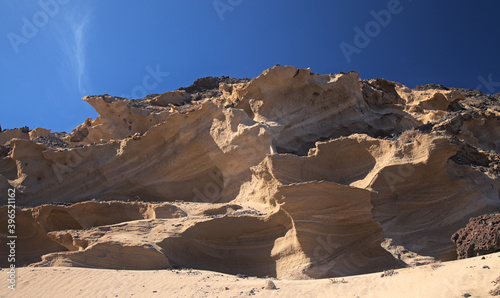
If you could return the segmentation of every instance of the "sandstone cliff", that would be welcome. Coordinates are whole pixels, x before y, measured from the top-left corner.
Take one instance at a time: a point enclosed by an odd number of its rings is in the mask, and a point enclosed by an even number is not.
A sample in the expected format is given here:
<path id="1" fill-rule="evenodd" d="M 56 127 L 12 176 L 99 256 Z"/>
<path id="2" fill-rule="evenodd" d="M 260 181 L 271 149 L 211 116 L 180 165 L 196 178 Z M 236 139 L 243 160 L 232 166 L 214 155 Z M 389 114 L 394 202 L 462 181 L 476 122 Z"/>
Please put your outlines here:
<path id="1" fill-rule="evenodd" d="M 192 86 L 142 99 L 131 100 L 104 95 L 83 97 L 100 115 L 95 119 L 88 119 L 69 134 L 40 129 L 6 130 L 0 133 L 0 194 L 12 187 L 17 189 L 18 263 L 33 266 L 74 266 L 103 268 L 156 269 L 186 267 L 252 275 L 297 278 L 318 278 L 359 274 L 432 262 L 456 259 L 457 255 L 451 236 L 474 216 L 500 211 L 500 96 L 487 96 L 477 91 L 428 85 L 411 89 L 401 84 L 382 79 L 360 80 L 358 73 L 318 75 L 307 69 L 275 66 L 253 79 L 207 78 L 196 81 Z M 7 206 L 1 206 L 0 216 L 5 222 Z M 0 226 L 1 240 L 6 241 L 5 226 Z"/>

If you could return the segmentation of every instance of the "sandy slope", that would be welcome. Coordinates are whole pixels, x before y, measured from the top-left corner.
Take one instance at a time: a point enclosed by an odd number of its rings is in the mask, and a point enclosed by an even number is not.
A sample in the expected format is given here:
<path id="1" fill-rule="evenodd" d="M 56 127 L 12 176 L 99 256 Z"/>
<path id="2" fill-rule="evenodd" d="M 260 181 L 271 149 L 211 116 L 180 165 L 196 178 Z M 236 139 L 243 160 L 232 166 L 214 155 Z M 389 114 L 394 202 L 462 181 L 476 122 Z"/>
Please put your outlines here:
<path id="1" fill-rule="evenodd" d="M 0 291 L 0 297 L 223 297 L 246 296 L 254 294 L 258 297 L 461 297 L 467 293 L 475 297 L 492 297 L 487 293 L 494 288 L 493 280 L 500 276 L 500 252 L 486 256 L 437 264 L 396 270 L 393 275 L 383 277 L 378 273 L 347 277 L 343 279 L 299 280 L 274 280 L 278 290 L 269 290 L 263 289 L 266 280 L 255 278 L 239 278 L 235 276 L 206 271 L 186 269 L 182 270 L 140 271 L 69 268 L 20 268 L 18 272 L 18 283 L 16 292 L 7 289 L 4 277 Z M 7 272 L 4 268 L 1 272 L 2 276 L 6 276 Z"/>

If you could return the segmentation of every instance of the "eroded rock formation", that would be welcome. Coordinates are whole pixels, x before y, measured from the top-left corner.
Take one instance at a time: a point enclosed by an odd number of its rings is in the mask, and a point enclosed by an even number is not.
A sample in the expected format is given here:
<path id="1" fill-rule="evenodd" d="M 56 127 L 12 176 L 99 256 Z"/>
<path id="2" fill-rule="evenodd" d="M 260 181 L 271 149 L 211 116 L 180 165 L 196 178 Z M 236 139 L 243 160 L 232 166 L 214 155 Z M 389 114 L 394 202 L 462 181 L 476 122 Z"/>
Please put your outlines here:
<path id="1" fill-rule="evenodd" d="M 103 268 L 156 269 L 187 267 L 250 275 L 296 278 L 321 278 L 365 273 L 441 260 L 445 261 L 457 258 L 451 236 L 472 217 L 500 210 L 500 104 L 497 96 L 487 96 L 475 91 L 432 85 L 420 86 L 414 89 L 382 79 L 362 81 L 357 73 L 318 75 L 307 69 L 277 66 L 265 71 L 256 79 L 205 78 L 196 81 L 192 86 L 142 99 L 130 100 L 104 95 L 83 98 L 99 112 L 97 119 L 88 119 L 69 134 L 51 132 L 47 130 L 7 130 L 0 133 L 0 191 L 5 194 L 10 186 L 18 190 L 19 263 L 34 266 L 77 266 Z M 6 221 L 6 207 L 2 206 L 0 216 Z M 1 226 L 2 242 L 7 232 Z"/>

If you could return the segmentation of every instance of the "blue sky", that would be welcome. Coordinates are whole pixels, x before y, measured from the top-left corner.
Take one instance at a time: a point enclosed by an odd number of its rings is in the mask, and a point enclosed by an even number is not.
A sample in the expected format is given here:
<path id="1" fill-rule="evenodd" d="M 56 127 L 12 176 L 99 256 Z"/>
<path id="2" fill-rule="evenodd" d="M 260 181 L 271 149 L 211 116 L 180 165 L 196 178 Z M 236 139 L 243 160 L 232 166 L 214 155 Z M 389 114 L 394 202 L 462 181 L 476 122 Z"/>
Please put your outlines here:
<path id="1" fill-rule="evenodd" d="M 439 83 L 449 87 L 480 88 L 486 93 L 500 93 L 500 1 L 474 1 L 387 0 L 381 1 L 353 0 L 349 1 L 243 0 L 140 0 L 119 1 L 101 0 L 1 0 L 0 5 L 0 124 L 4 129 L 24 126 L 49 128 L 53 131 L 70 131 L 89 117 L 98 116 L 92 107 L 80 99 L 86 95 L 106 93 L 114 96 L 136 97 L 145 93 L 160 93 L 189 85 L 197 78 L 207 76 L 255 77 L 264 70 L 277 64 L 311 68 L 315 73 L 334 73 L 353 70 L 360 72 L 363 79 L 379 77 L 400 82 L 412 88 L 417 84 Z"/>

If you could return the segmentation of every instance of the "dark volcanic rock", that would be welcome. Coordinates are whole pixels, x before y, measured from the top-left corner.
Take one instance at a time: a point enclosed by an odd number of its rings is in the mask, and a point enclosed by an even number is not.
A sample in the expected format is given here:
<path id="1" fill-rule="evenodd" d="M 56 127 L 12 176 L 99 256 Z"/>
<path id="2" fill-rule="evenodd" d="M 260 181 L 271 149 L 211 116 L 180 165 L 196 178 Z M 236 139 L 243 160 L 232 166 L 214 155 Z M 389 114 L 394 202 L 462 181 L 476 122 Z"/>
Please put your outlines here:
<path id="1" fill-rule="evenodd" d="M 49 147 L 64 148 L 70 148 L 74 147 L 72 146 L 60 139 L 56 137 L 50 136 L 44 136 L 34 139 L 35 142 L 41 143 Z"/>
<path id="2" fill-rule="evenodd" d="M 70 139 L 71 142 L 80 142 L 88 136 L 88 132 L 89 133 L 87 128 L 82 128 L 82 129 L 77 131 L 73 133 Z"/>
<path id="3" fill-rule="evenodd" d="M 215 77 L 206 77 L 197 79 L 193 84 L 187 87 L 182 87 L 177 90 L 183 90 L 188 93 L 192 93 L 201 92 L 214 89 L 218 90 L 220 83 L 231 84 L 247 82 L 251 80 L 246 78 L 243 79 L 231 78 L 227 76 Z"/>
<path id="4" fill-rule="evenodd" d="M 417 85 L 414 90 L 421 91 L 423 91 L 431 89 L 445 90 L 449 90 L 450 89 L 440 84 L 426 84 L 424 85 Z"/>
<path id="5" fill-rule="evenodd" d="M 462 259 L 496 252 L 500 251 L 500 213 L 495 213 L 497 214 L 484 215 L 470 219 L 466 227 L 462 228 L 453 235 L 451 239 L 456 243 L 457 249 L 458 259 Z"/>

